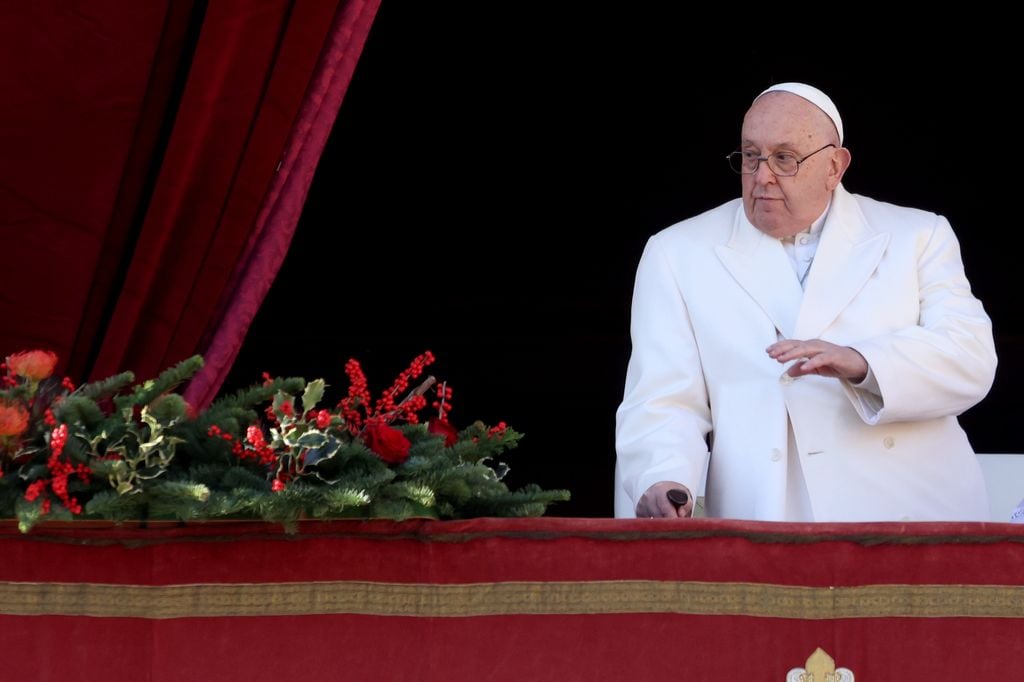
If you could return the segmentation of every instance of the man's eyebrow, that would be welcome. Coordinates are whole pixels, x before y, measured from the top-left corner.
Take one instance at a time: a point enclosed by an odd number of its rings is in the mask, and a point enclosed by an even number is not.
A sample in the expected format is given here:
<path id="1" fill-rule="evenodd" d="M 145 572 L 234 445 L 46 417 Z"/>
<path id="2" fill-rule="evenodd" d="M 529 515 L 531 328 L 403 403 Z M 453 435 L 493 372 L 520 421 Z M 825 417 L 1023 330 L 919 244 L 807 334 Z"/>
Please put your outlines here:
<path id="1" fill-rule="evenodd" d="M 793 142 L 785 141 L 773 146 L 777 150 L 783 149 L 788 150 L 793 150 L 797 147 Z M 743 139 L 741 145 L 744 147 L 751 146 L 760 149 L 760 145 L 753 141 L 747 139 Z"/>

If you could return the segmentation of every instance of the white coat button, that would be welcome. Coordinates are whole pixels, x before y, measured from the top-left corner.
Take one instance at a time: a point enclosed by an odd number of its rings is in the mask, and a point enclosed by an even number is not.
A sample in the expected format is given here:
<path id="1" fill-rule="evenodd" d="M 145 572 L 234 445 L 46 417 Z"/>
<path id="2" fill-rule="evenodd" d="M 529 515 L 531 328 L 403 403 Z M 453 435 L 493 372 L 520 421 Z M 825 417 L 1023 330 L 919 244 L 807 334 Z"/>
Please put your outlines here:
<path id="1" fill-rule="evenodd" d="M 801 237 L 799 241 L 799 243 L 803 245 L 808 243 L 808 238 L 806 237 Z"/>
<path id="2" fill-rule="evenodd" d="M 892 449 L 895 444 L 895 439 L 890 436 L 886 436 L 883 440 L 883 444 L 886 449 Z"/>
<path id="3" fill-rule="evenodd" d="M 773 448 L 771 452 L 771 461 L 778 461 L 781 459 L 782 455 L 781 451 L 777 448 Z"/>

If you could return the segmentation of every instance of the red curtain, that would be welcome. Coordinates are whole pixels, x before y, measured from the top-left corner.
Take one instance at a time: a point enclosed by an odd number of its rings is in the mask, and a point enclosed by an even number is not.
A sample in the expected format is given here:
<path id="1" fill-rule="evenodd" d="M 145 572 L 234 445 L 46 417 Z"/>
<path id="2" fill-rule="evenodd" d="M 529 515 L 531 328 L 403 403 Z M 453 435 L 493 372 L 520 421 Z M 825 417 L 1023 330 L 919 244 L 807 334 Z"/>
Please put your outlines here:
<path id="1" fill-rule="evenodd" d="M 0 243 L 11 267 L 0 269 L 0 354 L 32 346 L 58 351 L 72 376 L 97 378 L 130 368 L 144 378 L 194 353 L 216 347 L 216 362 L 201 379 L 200 396 L 213 396 L 286 251 L 316 164 L 380 0 L 219 0 L 213 3 L 177 2 L 126 3 L 112 0 L 80 4 L 68 2 L 12 3 L 0 9 L 2 63 L 19 67 L 0 70 L 0 87 L 8 98 L 0 130 L 5 159 L 0 165 Z"/>
<path id="2" fill-rule="evenodd" d="M 203 344 L 206 366 L 191 383 L 186 396 L 191 404 L 200 407 L 212 401 L 231 368 L 244 340 L 245 335 L 285 257 L 322 152 L 353 73 L 379 2 L 347 2 L 338 12 L 327 36 L 312 81 L 303 98 L 279 165 L 261 205 L 257 219 L 240 256 L 236 258 L 235 272 L 228 284 L 218 281 L 217 285 L 223 293 L 218 307 L 212 315 L 207 312 L 206 340 Z M 282 80 L 281 87 L 295 85 Z M 230 253 L 237 253 L 232 243 Z"/>
<path id="3" fill-rule="evenodd" d="M 94 284 L 101 287 L 119 265 L 127 219 L 139 197 L 161 119 L 160 110 L 166 103 L 194 3 L 147 2 L 126 4 L 118 0 L 98 0 L 85 7 L 45 0 L 37 3 L 0 3 L 0 90 L 5 104 L 0 109 L 0 253 L 0 355 L 30 347 L 52 348 L 66 363 L 79 328 L 89 328 L 84 318 Z"/>

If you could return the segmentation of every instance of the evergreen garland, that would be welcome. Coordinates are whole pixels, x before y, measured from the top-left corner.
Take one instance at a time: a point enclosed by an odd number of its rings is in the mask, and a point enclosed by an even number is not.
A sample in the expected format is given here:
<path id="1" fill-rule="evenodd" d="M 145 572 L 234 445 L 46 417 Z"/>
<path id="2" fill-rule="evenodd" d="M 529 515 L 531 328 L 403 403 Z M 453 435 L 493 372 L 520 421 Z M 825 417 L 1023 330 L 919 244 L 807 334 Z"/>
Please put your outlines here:
<path id="1" fill-rule="evenodd" d="M 569 492 L 530 485 L 512 492 L 502 480 L 509 468 L 499 460 L 522 436 L 502 423 L 493 428 L 477 422 L 457 433 L 447 420 L 451 391 L 429 377 L 400 400 L 396 400 L 434 359 L 429 353 L 422 355 L 373 403 L 357 362 L 345 366 L 351 383 L 348 395 L 333 410 L 319 406 L 326 386 L 322 379 L 268 378 L 261 384 L 221 398 L 197 416 L 175 390 L 203 367 L 197 355 L 136 386 L 130 372 L 78 387 L 48 376 L 57 357 L 40 350 L 11 356 L 0 373 L 0 517 L 16 517 L 23 532 L 44 519 L 96 518 L 117 521 L 168 519 L 183 521 L 223 518 L 249 518 L 281 523 L 290 530 L 302 518 L 452 519 L 485 516 L 540 516 L 554 502 L 568 500 Z M 419 423 L 417 413 L 428 409 L 425 394 L 435 388 L 434 416 L 428 424 Z"/>

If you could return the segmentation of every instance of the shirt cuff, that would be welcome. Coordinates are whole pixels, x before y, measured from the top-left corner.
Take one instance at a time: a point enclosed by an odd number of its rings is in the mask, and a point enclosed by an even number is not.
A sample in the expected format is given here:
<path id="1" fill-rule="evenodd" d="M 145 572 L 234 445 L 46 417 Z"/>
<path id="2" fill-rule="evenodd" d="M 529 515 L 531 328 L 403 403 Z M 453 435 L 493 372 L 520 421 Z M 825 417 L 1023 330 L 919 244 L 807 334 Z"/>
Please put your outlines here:
<path id="1" fill-rule="evenodd" d="M 855 384 L 848 381 L 841 381 L 850 399 L 862 420 L 869 425 L 878 424 L 884 404 L 876 377 L 869 366 L 866 376 L 861 382 Z"/>
<path id="2" fill-rule="evenodd" d="M 875 396 L 879 399 L 879 403 L 881 404 L 881 392 L 874 374 L 869 365 L 865 378 L 859 383 L 851 383 L 851 386 L 856 389 L 862 391 L 866 391 Z"/>

